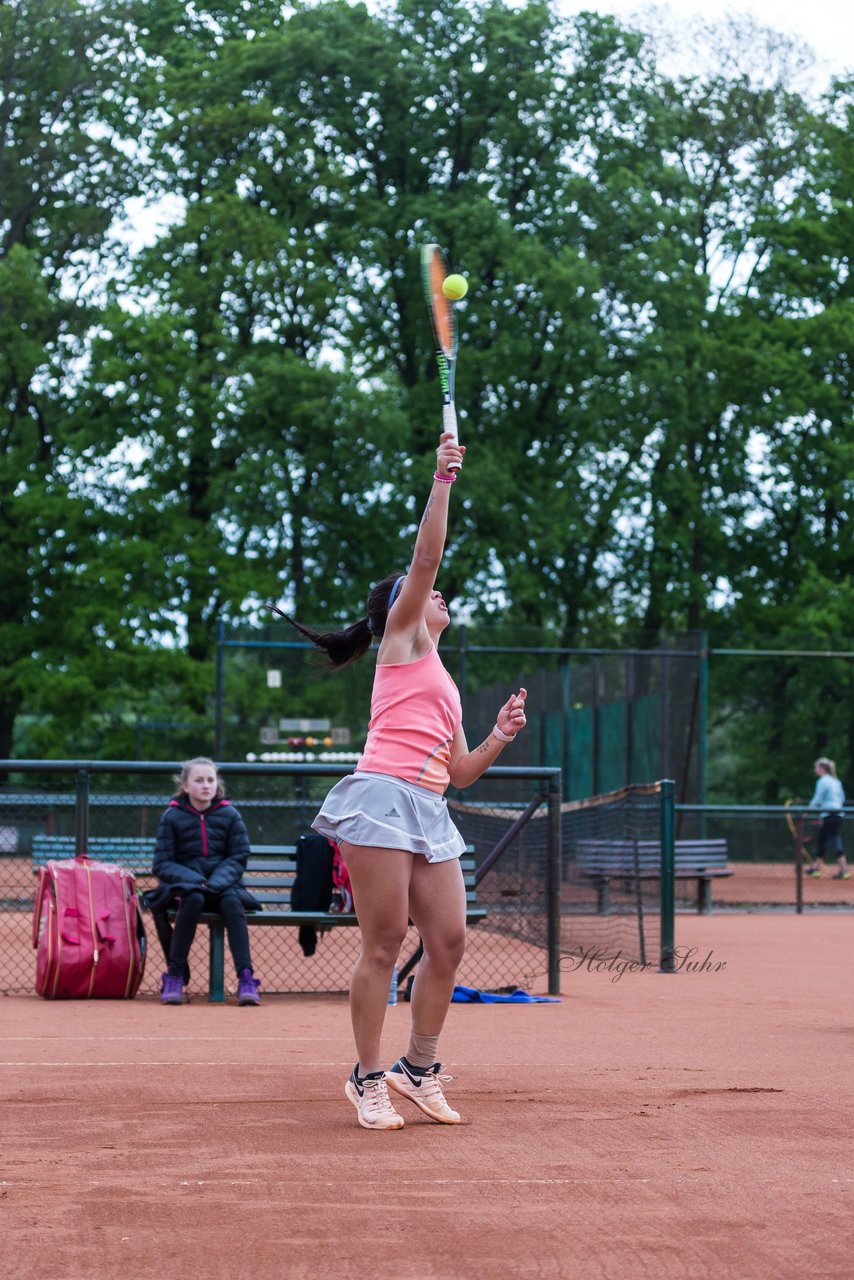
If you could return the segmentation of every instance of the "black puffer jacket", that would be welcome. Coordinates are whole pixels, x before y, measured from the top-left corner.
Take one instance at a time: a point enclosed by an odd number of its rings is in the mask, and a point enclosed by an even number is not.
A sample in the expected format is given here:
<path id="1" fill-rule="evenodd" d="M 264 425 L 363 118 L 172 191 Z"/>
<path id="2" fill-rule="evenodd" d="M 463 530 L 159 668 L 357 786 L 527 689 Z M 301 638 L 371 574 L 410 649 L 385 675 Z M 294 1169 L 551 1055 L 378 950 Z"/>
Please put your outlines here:
<path id="1" fill-rule="evenodd" d="M 146 895 L 147 905 L 155 907 L 166 904 L 172 897 L 203 888 L 214 896 L 236 887 L 247 910 L 259 910 L 260 904 L 241 884 L 250 850 L 248 833 L 238 810 L 226 799 L 215 800 L 204 813 L 195 809 L 184 795 L 171 801 L 159 824 L 152 870 L 161 883 L 159 887 Z"/>

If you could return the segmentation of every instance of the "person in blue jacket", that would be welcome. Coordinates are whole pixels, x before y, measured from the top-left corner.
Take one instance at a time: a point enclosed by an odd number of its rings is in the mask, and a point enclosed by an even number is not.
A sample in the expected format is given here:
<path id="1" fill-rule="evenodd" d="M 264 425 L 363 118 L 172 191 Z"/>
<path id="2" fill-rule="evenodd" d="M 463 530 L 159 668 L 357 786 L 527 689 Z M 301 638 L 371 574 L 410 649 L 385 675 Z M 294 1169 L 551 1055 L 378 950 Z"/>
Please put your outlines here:
<path id="1" fill-rule="evenodd" d="M 201 756 L 185 762 L 175 780 L 178 789 L 161 818 L 157 832 L 152 871 L 161 883 L 146 895 L 146 905 L 161 915 L 169 906 L 177 904 L 177 914 L 168 953 L 168 971 L 163 976 L 161 1004 L 181 1004 L 189 954 L 201 913 L 206 910 L 218 912 L 223 918 L 238 980 L 238 1005 L 259 1005 L 258 981 L 254 978 L 245 910 L 260 910 L 260 905 L 242 884 L 251 843 L 241 815 L 225 796 L 224 787 L 213 761 Z"/>
<path id="2" fill-rule="evenodd" d="M 809 804 L 809 809 L 818 810 L 821 822 L 818 834 L 815 859 L 805 872 L 812 877 L 819 877 L 822 870 L 826 869 L 825 854 L 829 848 L 837 857 L 838 869 L 833 878 L 841 880 L 851 878 L 843 849 L 842 836 L 842 822 L 845 799 L 843 786 L 836 776 L 836 764 L 828 758 L 822 757 L 815 761 L 814 769 L 817 779 L 815 789 Z"/>

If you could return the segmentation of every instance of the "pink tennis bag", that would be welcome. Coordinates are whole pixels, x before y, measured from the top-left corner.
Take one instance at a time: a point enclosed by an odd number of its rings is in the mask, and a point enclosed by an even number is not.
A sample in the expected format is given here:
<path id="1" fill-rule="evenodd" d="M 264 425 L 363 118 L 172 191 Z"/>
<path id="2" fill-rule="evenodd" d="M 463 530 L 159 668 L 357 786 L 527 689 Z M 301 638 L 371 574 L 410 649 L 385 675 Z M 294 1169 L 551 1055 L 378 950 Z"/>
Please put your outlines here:
<path id="1" fill-rule="evenodd" d="M 140 985 L 145 969 L 146 939 L 134 876 L 120 866 L 81 858 L 48 862 L 39 870 L 33 916 L 33 945 L 37 950 L 35 993 L 48 999 L 133 998 Z"/>

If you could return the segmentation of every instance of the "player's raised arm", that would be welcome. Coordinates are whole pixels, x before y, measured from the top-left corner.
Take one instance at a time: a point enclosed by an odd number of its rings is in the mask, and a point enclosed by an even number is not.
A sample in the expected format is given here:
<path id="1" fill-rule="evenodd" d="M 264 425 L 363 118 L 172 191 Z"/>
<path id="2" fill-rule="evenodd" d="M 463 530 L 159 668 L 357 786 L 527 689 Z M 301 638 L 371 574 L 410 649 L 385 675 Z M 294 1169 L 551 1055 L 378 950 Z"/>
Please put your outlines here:
<path id="1" fill-rule="evenodd" d="M 429 497 L 418 529 L 410 567 L 395 595 L 386 626 L 386 635 L 393 635 L 423 626 L 424 605 L 434 587 L 445 547 L 450 493 L 465 452 L 452 433 L 446 432 L 441 435 L 437 455 L 437 464 Z"/>

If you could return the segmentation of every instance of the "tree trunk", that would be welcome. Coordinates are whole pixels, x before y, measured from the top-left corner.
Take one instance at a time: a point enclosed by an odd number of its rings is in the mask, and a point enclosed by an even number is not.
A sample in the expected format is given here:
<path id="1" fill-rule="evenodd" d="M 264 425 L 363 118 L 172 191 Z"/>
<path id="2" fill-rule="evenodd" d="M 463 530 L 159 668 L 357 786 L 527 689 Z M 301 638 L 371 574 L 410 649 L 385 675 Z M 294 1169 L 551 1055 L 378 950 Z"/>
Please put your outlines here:
<path id="1" fill-rule="evenodd" d="M 15 723 L 21 708 L 21 699 L 12 695 L 0 698 L 0 759 L 12 759 L 12 751 Z M 8 782 L 8 773 L 0 770 L 0 782 Z"/>

